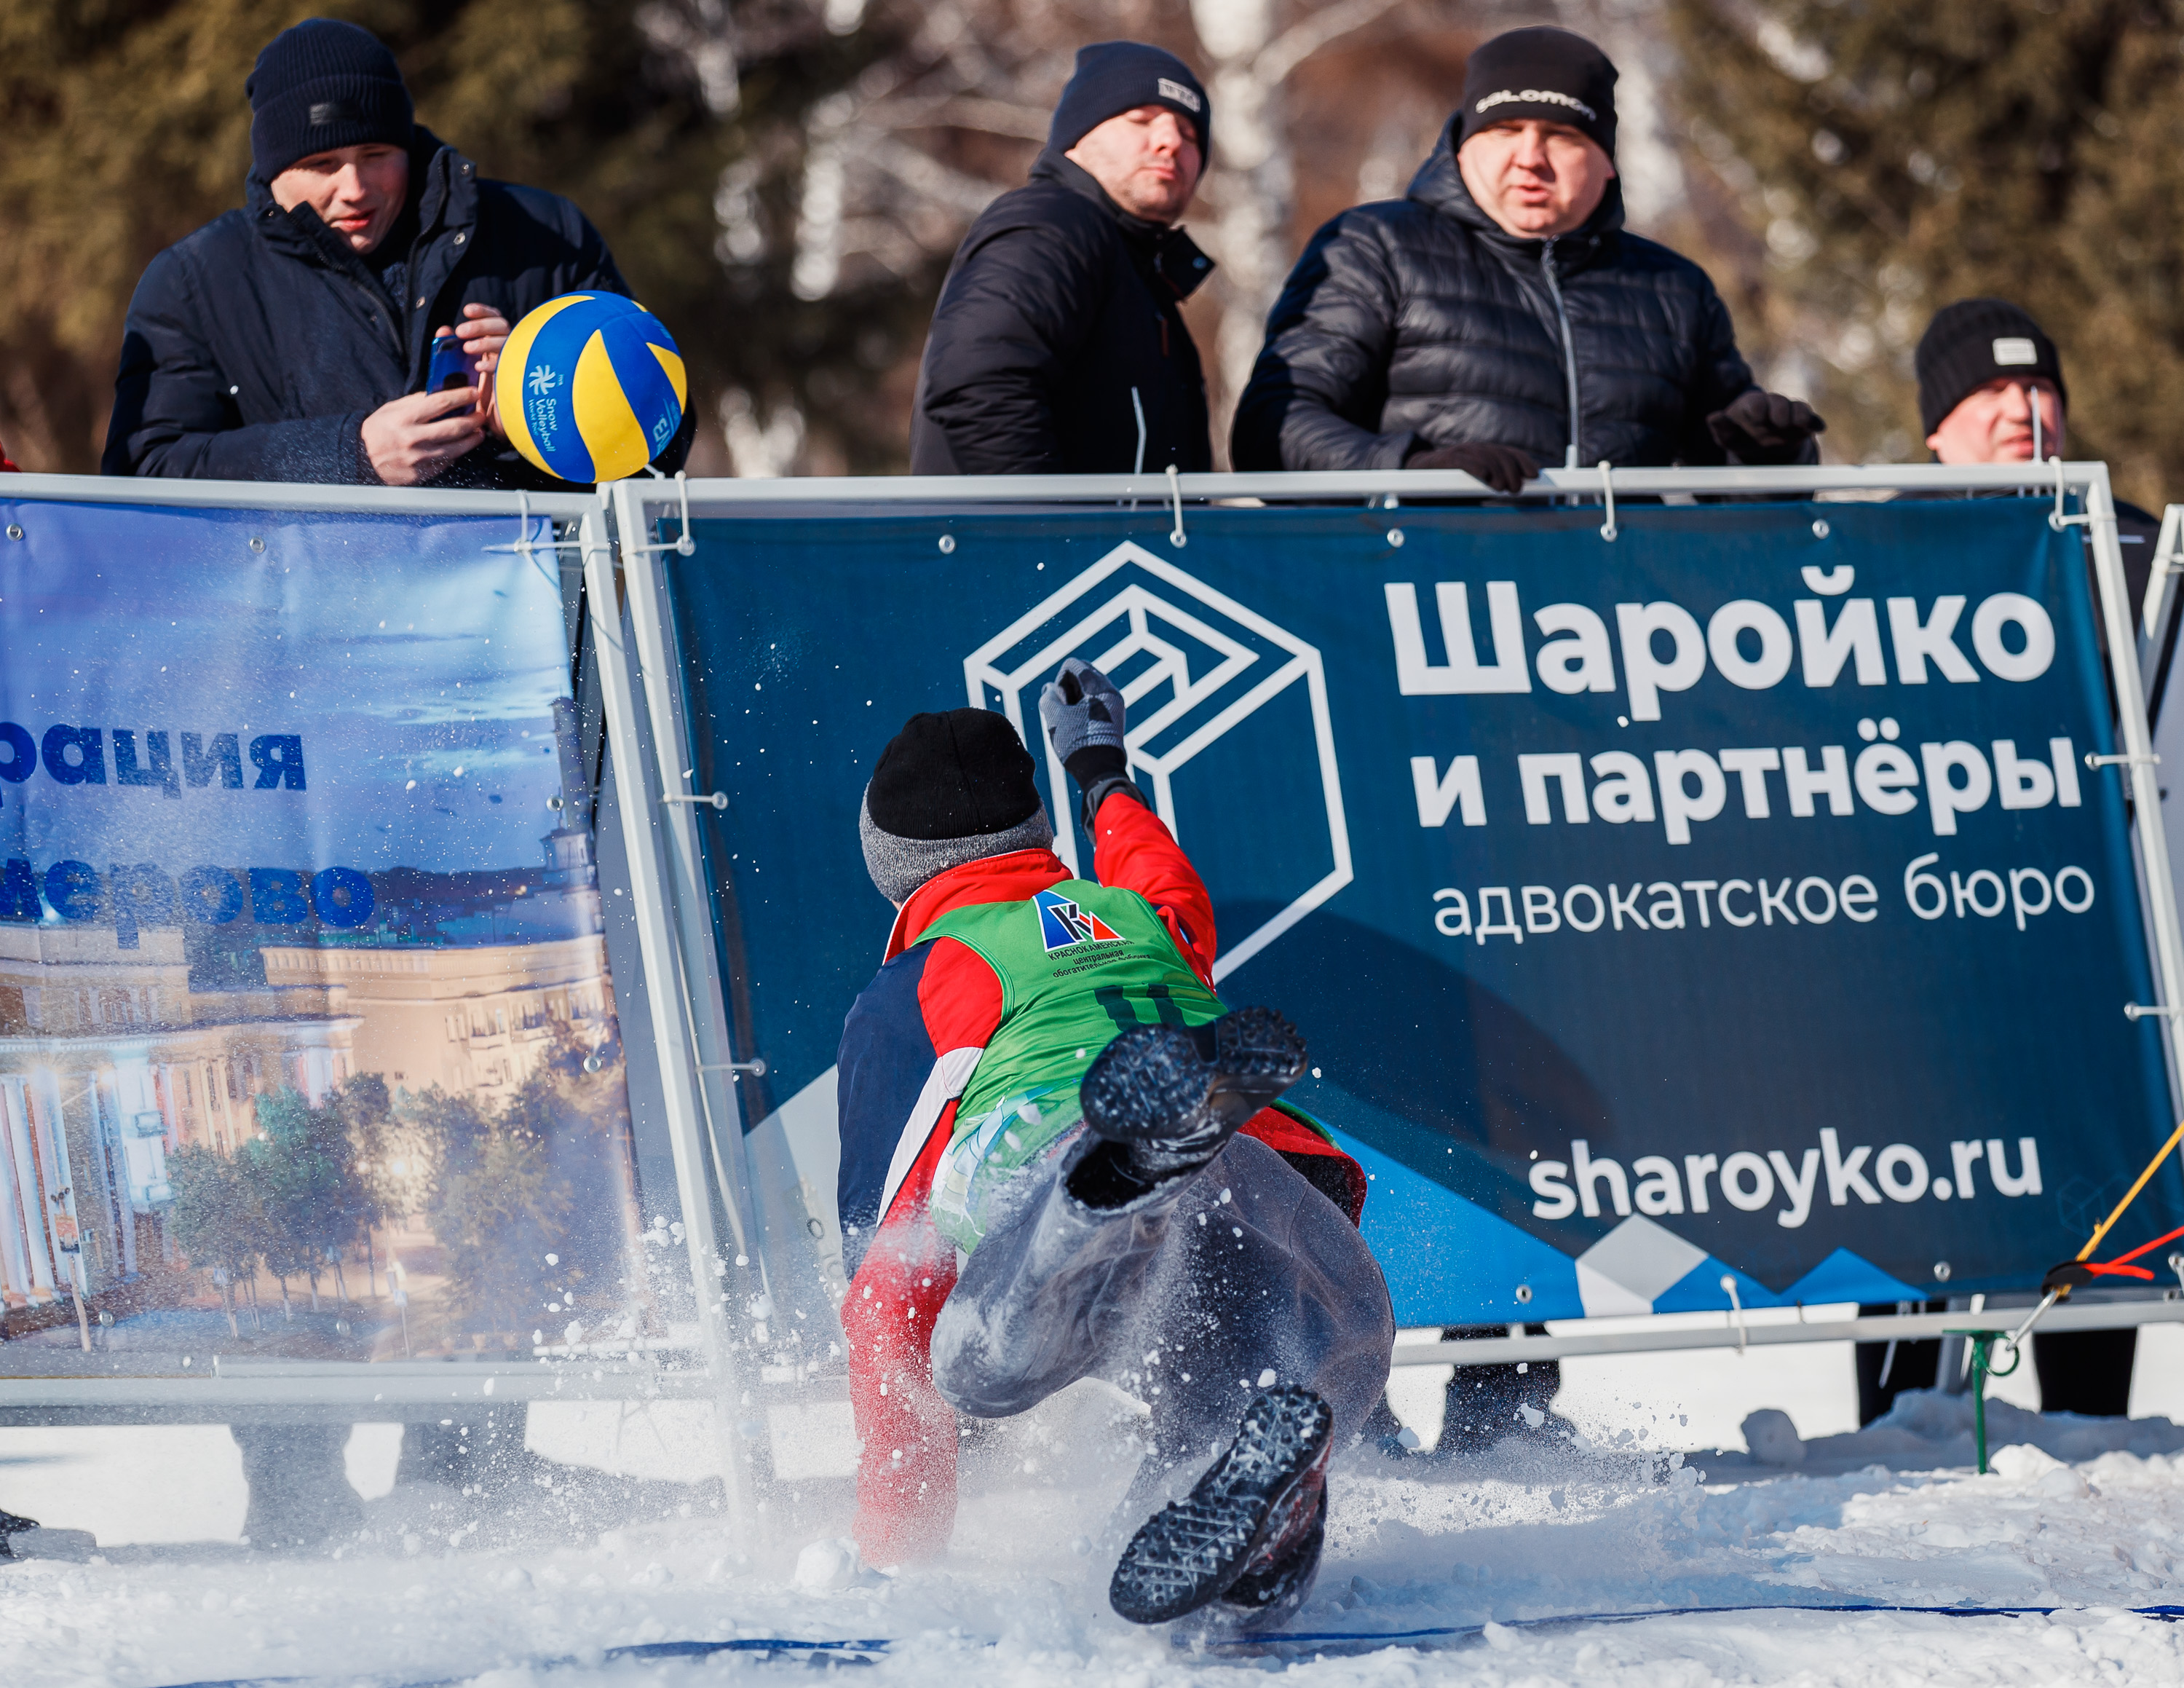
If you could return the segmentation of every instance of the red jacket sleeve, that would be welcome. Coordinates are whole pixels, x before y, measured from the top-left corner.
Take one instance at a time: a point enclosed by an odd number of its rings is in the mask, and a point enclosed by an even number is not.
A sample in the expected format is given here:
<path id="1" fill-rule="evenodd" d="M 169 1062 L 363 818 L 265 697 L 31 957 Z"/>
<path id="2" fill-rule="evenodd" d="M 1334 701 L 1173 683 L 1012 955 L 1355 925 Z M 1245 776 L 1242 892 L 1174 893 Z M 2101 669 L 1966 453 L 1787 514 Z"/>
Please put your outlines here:
<path id="1" fill-rule="evenodd" d="M 1191 966 L 1210 987 L 1217 949 L 1216 929 L 1210 896 L 1201 879 L 1164 824 L 1150 808 L 1123 791 L 1108 795 L 1095 819 L 1095 871 L 1100 884 L 1138 892 L 1154 906 Z"/>
<path id="2" fill-rule="evenodd" d="M 945 936 L 918 946 L 888 964 L 851 1012 L 841 1052 L 842 1212 L 868 1216 L 875 1232 L 859 1260 L 842 1312 L 853 1411 L 861 1447 L 854 1534 L 868 1562 L 883 1566 L 935 1557 L 946 1547 L 956 1512 L 956 1417 L 931 1383 L 929 1344 L 933 1323 L 956 1279 L 954 1252 L 933 1228 L 928 1207 L 933 1182 L 951 1136 L 960 1095 L 1002 1015 L 1000 982 L 977 951 Z M 884 1188 L 904 1154 L 916 1156 L 895 1189 Z"/>

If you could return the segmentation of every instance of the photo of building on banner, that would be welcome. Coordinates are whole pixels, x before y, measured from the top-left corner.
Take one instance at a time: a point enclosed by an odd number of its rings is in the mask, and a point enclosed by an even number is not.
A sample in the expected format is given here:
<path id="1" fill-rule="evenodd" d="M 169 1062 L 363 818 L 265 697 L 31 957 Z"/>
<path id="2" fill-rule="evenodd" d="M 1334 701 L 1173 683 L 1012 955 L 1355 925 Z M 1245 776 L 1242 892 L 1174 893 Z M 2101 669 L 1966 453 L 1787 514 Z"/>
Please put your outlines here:
<path id="1" fill-rule="evenodd" d="M 508 520 L 426 521 L 11 503 L 0 559 L 0 1373 L 207 1367 L 218 1355 L 354 1361 L 538 1348 L 655 1333 L 662 1315 L 644 1299 L 627 1094 L 559 584 L 534 556 L 512 554 Z"/>

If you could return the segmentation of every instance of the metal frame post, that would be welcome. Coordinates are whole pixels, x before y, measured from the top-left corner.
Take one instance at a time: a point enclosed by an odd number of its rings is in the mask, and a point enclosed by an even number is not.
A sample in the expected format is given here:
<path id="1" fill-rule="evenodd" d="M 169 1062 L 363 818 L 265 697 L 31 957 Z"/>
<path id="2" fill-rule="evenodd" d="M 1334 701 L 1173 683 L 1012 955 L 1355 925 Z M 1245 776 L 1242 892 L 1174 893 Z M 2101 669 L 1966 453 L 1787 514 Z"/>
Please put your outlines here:
<path id="1" fill-rule="evenodd" d="M 716 1436 L 730 1518 L 740 1527 L 755 1516 L 739 1416 L 742 1402 L 721 1282 L 727 1273 L 716 1228 L 707 1166 L 706 1132 L 675 906 L 662 858 L 665 845 L 655 792 L 659 781 L 640 728 L 638 675 L 632 674 L 614 546 L 608 537 L 605 495 L 584 516 L 582 530 L 587 594 L 631 880 L 628 889 L 638 930 L 670 1144 L 676 1169 L 702 1351 L 712 1380 Z"/>
<path id="2" fill-rule="evenodd" d="M 669 894 L 679 931 L 689 1031 L 695 1056 L 697 1091 L 713 1166 L 738 1250 L 735 1266 L 756 1274 L 760 1297 L 767 1295 L 767 1271 L 750 1192 L 740 1099 L 734 1083 L 737 1066 L 719 967 L 713 910 L 699 828 L 703 802 L 685 801 L 687 779 L 669 766 L 689 742 L 679 645 L 674 634 L 669 588 L 655 558 L 666 547 L 653 543 L 642 493 L 648 483 L 623 482 L 615 490 L 616 524 L 648 725 L 656 763 L 644 802 L 660 811 L 658 822 L 667 866 Z"/>
<path id="3" fill-rule="evenodd" d="M 2122 729 L 2134 824 L 2142 858 L 2148 919 L 2153 930 L 2160 1000 L 2155 1006 L 2163 1020 L 2173 1085 L 2184 1087 L 2184 935 L 2181 935 L 2145 695 L 2137 660 L 2137 636 L 2123 568 L 2114 508 L 2105 463 L 2094 463 L 2086 467 L 2086 508 Z"/>

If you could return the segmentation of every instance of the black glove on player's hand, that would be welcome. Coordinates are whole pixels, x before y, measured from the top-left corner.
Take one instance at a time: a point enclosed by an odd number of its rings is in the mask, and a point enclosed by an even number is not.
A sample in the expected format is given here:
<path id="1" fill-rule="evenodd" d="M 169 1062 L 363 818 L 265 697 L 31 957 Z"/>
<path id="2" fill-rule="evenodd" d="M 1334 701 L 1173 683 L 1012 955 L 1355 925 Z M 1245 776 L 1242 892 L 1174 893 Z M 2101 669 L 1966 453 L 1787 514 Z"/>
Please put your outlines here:
<path id="1" fill-rule="evenodd" d="M 1075 657 L 1066 660 L 1055 679 L 1044 687 L 1039 701 L 1041 721 L 1054 750 L 1084 795 L 1084 821 L 1088 832 L 1100 802 L 1114 789 L 1125 789 L 1143 799 L 1128 779 L 1125 739 L 1127 716 L 1125 702 L 1118 689 L 1099 669 Z"/>
<path id="2" fill-rule="evenodd" d="M 1724 410 L 1708 416 L 1706 423 L 1715 442 L 1740 462 L 1751 465 L 1789 465 L 1799 461 L 1808 440 L 1825 430 L 1826 422 L 1804 402 L 1755 388 L 1744 394 Z"/>
<path id="3" fill-rule="evenodd" d="M 1496 492 L 1511 495 L 1518 494 L 1525 482 L 1537 475 L 1539 465 L 1532 456 L 1519 449 L 1490 444 L 1463 444 L 1445 446 L 1427 445 L 1407 459 L 1404 467 L 1410 469 L 1453 469 L 1467 472 Z"/>

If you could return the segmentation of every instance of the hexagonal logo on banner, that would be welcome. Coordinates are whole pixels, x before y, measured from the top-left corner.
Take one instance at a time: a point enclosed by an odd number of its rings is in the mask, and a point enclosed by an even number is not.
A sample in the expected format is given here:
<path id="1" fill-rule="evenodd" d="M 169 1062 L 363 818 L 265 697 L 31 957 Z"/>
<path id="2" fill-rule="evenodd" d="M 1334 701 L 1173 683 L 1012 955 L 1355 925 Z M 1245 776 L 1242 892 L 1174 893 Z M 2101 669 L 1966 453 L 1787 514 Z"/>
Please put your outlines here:
<path id="1" fill-rule="evenodd" d="M 1050 811 L 1057 822 L 1056 850 L 1073 873 L 1082 872 L 1070 783 L 1039 726 L 1038 693 L 1064 659 L 1075 655 L 1106 672 L 1123 691 L 1129 713 L 1127 742 L 1132 772 L 1225 908 L 1249 910 L 1250 928 L 1239 936 L 1223 932 L 1217 982 L 1347 885 L 1354 876 L 1321 656 L 1316 647 L 1135 544 L 1123 543 L 966 657 L 965 674 L 972 705 L 1003 711 L 1028 744 L 1042 746 Z"/>

